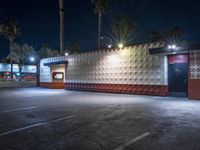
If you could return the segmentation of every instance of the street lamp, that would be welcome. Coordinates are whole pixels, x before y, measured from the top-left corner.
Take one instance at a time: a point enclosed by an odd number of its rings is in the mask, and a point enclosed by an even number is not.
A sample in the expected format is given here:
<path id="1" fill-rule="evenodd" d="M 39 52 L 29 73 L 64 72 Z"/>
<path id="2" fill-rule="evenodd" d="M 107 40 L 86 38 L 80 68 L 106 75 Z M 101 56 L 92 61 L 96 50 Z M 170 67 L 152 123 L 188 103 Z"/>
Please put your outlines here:
<path id="1" fill-rule="evenodd" d="M 66 52 L 65 55 L 66 56 L 70 55 Z"/>
<path id="2" fill-rule="evenodd" d="M 30 57 L 30 61 L 33 62 L 35 61 L 35 58 L 34 57 Z"/>
<path id="3" fill-rule="evenodd" d="M 123 43 L 119 43 L 118 46 L 120 49 L 124 47 Z"/>
<path id="4" fill-rule="evenodd" d="M 110 44 L 109 43 L 108 48 L 112 48 L 112 45 Z"/>
<path id="5" fill-rule="evenodd" d="M 108 48 L 112 48 L 113 44 L 113 42 L 111 38 L 106 36 L 101 36 L 102 41 L 103 39 L 107 39 L 109 41 Z"/>

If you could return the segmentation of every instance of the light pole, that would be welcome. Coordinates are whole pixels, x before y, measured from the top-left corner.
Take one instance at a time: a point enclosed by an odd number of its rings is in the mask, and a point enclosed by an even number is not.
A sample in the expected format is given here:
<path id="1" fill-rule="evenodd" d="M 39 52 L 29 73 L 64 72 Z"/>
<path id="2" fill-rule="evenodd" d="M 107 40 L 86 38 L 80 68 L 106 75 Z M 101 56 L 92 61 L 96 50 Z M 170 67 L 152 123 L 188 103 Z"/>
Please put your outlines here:
<path id="1" fill-rule="evenodd" d="M 30 62 L 34 65 L 35 65 L 36 69 L 36 77 L 35 75 L 36 79 L 36 86 L 39 86 L 39 80 L 40 80 L 39 76 L 39 72 L 40 64 L 36 61 L 38 61 L 38 57 L 34 56 L 30 56 L 32 57 L 29 57 Z"/>

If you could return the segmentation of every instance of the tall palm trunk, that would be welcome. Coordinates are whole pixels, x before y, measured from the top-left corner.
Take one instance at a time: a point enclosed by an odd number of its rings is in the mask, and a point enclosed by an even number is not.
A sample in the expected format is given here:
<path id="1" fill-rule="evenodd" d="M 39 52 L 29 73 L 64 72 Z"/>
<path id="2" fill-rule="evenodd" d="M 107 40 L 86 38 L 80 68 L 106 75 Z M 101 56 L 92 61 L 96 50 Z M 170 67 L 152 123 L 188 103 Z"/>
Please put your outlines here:
<path id="1" fill-rule="evenodd" d="M 9 39 L 10 43 L 10 55 L 11 53 L 10 58 L 11 70 L 10 75 L 12 81 L 13 79 L 13 62 L 12 53 L 13 39 L 11 38 Z"/>
<path id="2" fill-rule="evenodd" d="M 40 86 L 40 63 L 36 63 L 36 86 Z"/>
<path id="3" fill-rule="evenodd" d="M 64 49 L 64 0 L 59 0 L 60 14 L 60 53 L 62 56 Z"/>
<path id="4" fill-rule="evenodd" d="M 19 68 L 19 81 L 21 81 L 22 77 L 22 64 L 20 63 L 18 64 Z"/>
<path id="5" fill-rule="evenodd" d="M 98 21 L 98 27 L 99 25 L 98 30 L 98 49 L 100 50 L 102 47 L 101 37 L 103 36 L 102 31 L 103 23 L 102 14 L 99 10 L 98 16 L 99 14 Z"/>

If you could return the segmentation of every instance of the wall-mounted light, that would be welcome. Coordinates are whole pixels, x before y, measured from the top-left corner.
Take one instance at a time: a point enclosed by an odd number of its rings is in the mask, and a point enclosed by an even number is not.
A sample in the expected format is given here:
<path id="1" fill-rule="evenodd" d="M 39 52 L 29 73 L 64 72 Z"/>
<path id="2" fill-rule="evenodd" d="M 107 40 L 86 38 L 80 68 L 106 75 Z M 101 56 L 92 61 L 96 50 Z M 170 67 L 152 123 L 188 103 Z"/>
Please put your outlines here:
<path id="1" fill-rule="evenodd" d="M 174 44 L 170 45 L 168 45 L 168 49 L 176 49 L 178 47 Z"/>
<path id="2" fill-rule="evenodd" d="M 112 46 L 110 43 L 108 46 L 109 49 L 113 47 Z"/>
<path id="3" fill-rule="evenodd" d="M 120 49 L 124 47 L 125 46 L 121 43 L 119 43 L 118 46 Z"/>

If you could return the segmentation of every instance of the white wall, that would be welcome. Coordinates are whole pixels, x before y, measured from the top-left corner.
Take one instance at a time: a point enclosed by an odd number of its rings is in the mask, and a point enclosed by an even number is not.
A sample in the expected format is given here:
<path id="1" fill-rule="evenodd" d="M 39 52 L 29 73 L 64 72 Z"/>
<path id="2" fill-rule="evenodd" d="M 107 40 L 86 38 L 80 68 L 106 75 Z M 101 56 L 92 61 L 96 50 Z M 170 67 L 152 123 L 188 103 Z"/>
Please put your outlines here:
<path id="1" fill-rule="evenodd" d="M 44 66 L 45 59 L 44 59 L 40 61 L 40 82 L 52 82 L 51 74 L 50 71 L 50 67 L 48 66 Z"/>
<path id="2" fill-rule="evenodd" d="M 166 56 L 154 56 L 150 55 L 148 49 L 152 46 L 146 45 L 142 45 L 136 46 L 129 47 L 119 50 L 113 50 L 109 51 L 109 50 L 86 53 L 82 54 L 69 58 L 69 63 L 67 68 L 66 77 L 66 81 L 64 82 L 71 83 L 94 83 L 117 84 L 130 84 L 153 85 L 167 85 L 167 60 Z"/>
<path id="3" fill-rule="evenodd" d="M 68 60 L 68 66 L 66 67 L 65 82 L 68 83 L 94 83 L 117 84 L 130 84 L 153 85 L 167 85 L 167 60 L 166 56 L 154 56 L 150 55 L 148 49 L 151 48 L 161 47 L 164 46 L 162 42 L 161 44 L 146 44 L 127 47 L 123 49 L 108 50 L 98 51 L 83 53 L 66 57 L 57 57 L 53 58 L 45 59 L 41 61 L 41 75 L 40 82 L 51 82 L 50 68 L 42 65 L 44 62 L 48 62 L 62 60 Z"/>
<path id="4" fill-rule="evenodd" d="M 63 57 L 57 57 L 42 59 L 40 62 L 40 82 L 52 82 L 51 69 L 49 66 L 44 66 L 44 63 L 46 63 L 60 61 L 66 60 L 69 58 L 65 56 L 61 56 Z"/>

